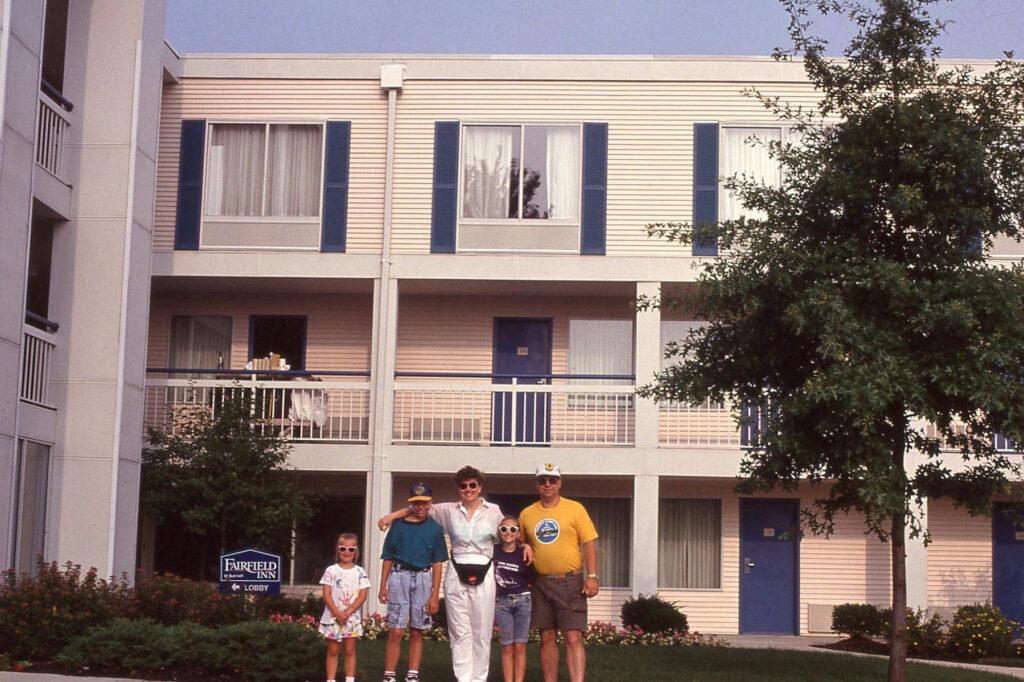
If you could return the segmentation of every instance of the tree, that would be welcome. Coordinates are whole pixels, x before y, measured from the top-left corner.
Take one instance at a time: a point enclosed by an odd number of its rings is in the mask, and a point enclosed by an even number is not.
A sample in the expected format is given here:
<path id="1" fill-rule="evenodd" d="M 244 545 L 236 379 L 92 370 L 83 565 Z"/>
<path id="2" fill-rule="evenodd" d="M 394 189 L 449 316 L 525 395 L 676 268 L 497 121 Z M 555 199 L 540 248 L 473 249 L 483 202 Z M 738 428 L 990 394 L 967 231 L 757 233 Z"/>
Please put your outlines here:
<path id="1" fill-rule="evenodd" d="M 780 186 L 767 186 L 741 174 L 723 181 L 723 187 L 739 196 L 749 216 L 713 224 L 668 223 L 647 226 L 650 233 L 686 243 L 715 243 L 725 256 L 705 262 L 695 292 L 681 303 L 709 323 L 667 349 L 672 365 L 640 394 L 657 399 L 689 402 L 730 400 L 738 422 L 757 431 L 741 464 L 740 492 L 794 489 L 804 481 L 814 486 L 816 498 L 803 517 L 812 532 L 830 533 L 835 515 L 859 511 L 869 531 L 891 546 L 893 620 L 889 680 L 905 680 L 906 636 L 905 538 L 927 535 L 917 511 L 927 498 L 945 497 L 971 514 L 989 513 L 993 495 L 1009 492 L 1018 467 L 992 442 L 995 432 L 1024 443 L 1024 270 L 1019 263 L 995 265 L 985 260 L 997 237 L 1020 240 L 1024 223 L 1024 66 L 1011 57 L 980 73 L 938 62 L 934 40 L 943 29 L 926 11 L 935 0 L 881 0 L 874 6 L 831 1 L 782 0 L 789 14 L 793 50 L 775 55 L 782 60 L 802 56 L 807 77 L 820 96 L 815 107 L 800 107 L 751 91 L 776 117 L 793 126 L 796 142 L 768 144 L 784 173 Z M 844 11 L 858 30 L 839 60 L 824 58 L 825 42 L 811 35 L 811 16 Z M 960 457 L 943 455 L 944 448 L 954 448 Z"/>
<path id="2" fill-rule="evenodd" d="M 293 528 L 302 526 L 311 518 L 312 510 L 307 497 L 284 468 L 291 447 L 259 416 L 262 410 L 252 391 L 236 387 L 214 395 L 211 404 L 197 404 L 178 410 L 173 419 L 174 429 L 169 431 L 151 429 L 148 435 L 149 445 L 143 452 L 141 495 L 143 508 L 159 524 L 174 524 L 196 538 L 200 580 L 204 577 L 208 562 L 229 550 L 251 545 L 289 555 Z"/>

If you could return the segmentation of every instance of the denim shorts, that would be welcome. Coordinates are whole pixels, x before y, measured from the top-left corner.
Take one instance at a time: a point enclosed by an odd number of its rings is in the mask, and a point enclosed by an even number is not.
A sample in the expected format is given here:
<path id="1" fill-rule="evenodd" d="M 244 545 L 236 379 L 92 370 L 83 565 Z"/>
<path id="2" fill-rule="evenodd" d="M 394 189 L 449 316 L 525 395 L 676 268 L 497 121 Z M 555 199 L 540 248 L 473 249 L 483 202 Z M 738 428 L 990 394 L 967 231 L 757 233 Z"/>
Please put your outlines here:
<path id="1" fill-rule="evenodd" d="M 418 571 L 393 567 L 387 581 L 388 596 L 387 621 L 389 629 L 404 629 L 408 627 L 419 630 L 425 630 L 430 628 L 432 620 L 426 609 L 433 587 L 432 570 Z"/>
<path id="2" fill-rule="evenodd" d="M 507 646 L 516 643 L 526 643 L 528 640 L 532 607 L 532 599 L 530 591 L 519 594 L 497 595 L 495 614 L 499 630 L 501 646 Z"/>

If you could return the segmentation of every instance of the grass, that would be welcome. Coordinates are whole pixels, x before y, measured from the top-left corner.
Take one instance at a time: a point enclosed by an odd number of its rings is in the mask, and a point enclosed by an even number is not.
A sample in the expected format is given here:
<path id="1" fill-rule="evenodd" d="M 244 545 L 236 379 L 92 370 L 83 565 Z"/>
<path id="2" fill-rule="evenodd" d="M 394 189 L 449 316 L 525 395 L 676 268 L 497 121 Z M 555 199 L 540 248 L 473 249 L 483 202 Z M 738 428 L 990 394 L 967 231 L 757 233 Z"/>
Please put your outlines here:
<path id="1" fill-rule="evenodd" d="M 596 645 L 587 647 L 587 682 L 617 682 L 624 679 L 633 682 L 727 681 L 732 682 L 808 681 L 876 682 L 885 679 L 887 663 L 884 659 L 828 653 L 722 648 L 686 648 Z M 923 682 L 993 682 L 1012 679 L 1006 676 L 917 663 L 908 665 L 908 680 Z M 426 642 L 420 677 L 425 682 L 449 682 L 454 679 L 451 672 L 450 651 L 446 643 Z M 358 645 L 358 682 L 377 682 L 383 673 L 384 641 L 361 641 Z M 539 665 L 538 644 L 530 644 L 528 648 L 527 681 L 542 681 Z M 500 648 L 494 645 L 489 680 L 501 682 Z M 399 667 L 399 680 L 403 679 L 405 669 L 405 648 Z M 559 681 L 567 680 L 563 657 Z"/>

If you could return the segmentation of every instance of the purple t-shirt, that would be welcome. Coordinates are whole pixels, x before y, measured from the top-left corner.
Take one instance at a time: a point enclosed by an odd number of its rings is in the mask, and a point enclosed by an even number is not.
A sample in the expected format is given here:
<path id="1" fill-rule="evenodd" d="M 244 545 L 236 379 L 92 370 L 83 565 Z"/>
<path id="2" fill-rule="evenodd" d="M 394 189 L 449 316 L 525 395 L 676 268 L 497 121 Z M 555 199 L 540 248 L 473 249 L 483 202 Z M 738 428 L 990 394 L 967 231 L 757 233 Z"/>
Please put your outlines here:
<path id="1" fill-rule="evenodd" d="M 500 544 L 494 546 L 493 561 L 495 569 L 495 579 L 498 595 L 519 594 L 528 592 L 536 574 L 532 566 L 526 565 L 523 554 L 523 548 L 519 547 L 511 552 L 505 552 Z"/>

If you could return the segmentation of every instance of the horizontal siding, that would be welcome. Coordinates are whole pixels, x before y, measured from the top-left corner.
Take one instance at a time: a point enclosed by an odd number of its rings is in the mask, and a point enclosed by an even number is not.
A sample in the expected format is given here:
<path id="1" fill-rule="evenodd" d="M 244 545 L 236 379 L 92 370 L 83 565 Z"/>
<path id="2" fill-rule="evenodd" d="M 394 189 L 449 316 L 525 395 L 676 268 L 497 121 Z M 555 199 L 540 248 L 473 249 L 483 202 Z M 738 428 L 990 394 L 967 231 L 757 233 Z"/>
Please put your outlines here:
<path id="1" fill-rule="evenodd" d="M 949 500 L 928 501 L 928 524 L 932 541 L 928 548 L 928 581 L 929 607 L 953 607 L 963 604 L 983 603 L 992 600 L 992 520 L 987 517 L 972 517 L 961 510 L 955 509 Z"/>
<path id="2" fill-rule="evenodd" d="M 348 81 L 185 79 L 181 83 L 165 86 L 162 103 L 158 159 L 154 246 L 155 251 L 173 251 L 181 120 L 188 119 L 269 122 L 322 122 L 328 119 L 348 120 L 352 123 L 348 220 L 347 225 L 347 253 L 372 253 L 380 251 L 382 238 L 387 104 L 377 81 Z"/>
<path id="3" fill-rule="evenodd" d="M 484 122 L 546 123 L 596 121 L 609 123 L 608 151 L 607 254 L 612 255 L 662 255 L 687 252 L 681 246 L 664 244 L 646 236 L 646 223 L 690 219 L 692 208 L 692 123 L 719 120 L 768 122 L 772 120 L 759 102 L 741 94 L 744 83 L 653 83 L 609 82 L 409 81 L 403 91 L 398 108 L 398 136 L 396 150 L 393 248 L 396 253 L 428 253 L 434 121 L 441 120 Z M 812 102 L 813 92 L 809 86 L 774 84 L 767 94 L 780 95 L 796 104 Z"/>
<path id="4" fill-rule="evenodd" d="M 368 296 L 319 294 L 315 296 L 274 294 L 257 295 L 247 294 L 176 295 L 154 294 L 151 305 L 147 367 L 165 367 L 168 361 L 170 318 L 174 315 L 231 315 L 233 319 L 229 369 L 243 369 L 248 357 L 249 315 L 256 314 L 307 315 L 307 331 L 306 368 L 311 370 L 368 371 L 370 367 L 370 351 L 372 331 L 372 299 Z"/>
<path id="5" fill-rule="evenodd" d="M 755 99 L 741 95 L 745 83 L 646 82 L 466 81 L 407 80 L 398 101 L 392 246 L 396 253 L 429 253 L 434 123 L 439 120 L 486 122 L 558 123 L 605 122 L 609 124 L 607 252 L 610 256 L 686 254 L 687 249 L 646 237 L 646 223 L 690 219 L 692 208 L 692 125 L 698 121 L 771 122 L 771 117 Z M 330 118 L 352 121 L 348 246 L 349 253 L 379 252 L 382 235 L 387 103 L 376 81 L 225 79 L 186 79 L 165 87 L 161 116 L 154 249 L 172 250 L 181 119 L 192 118 L 256 121 L 320 121 Z M 813 101 L 813 89 L 801 84 L 772 84 L 766 92 L 800 105 Z"/>

